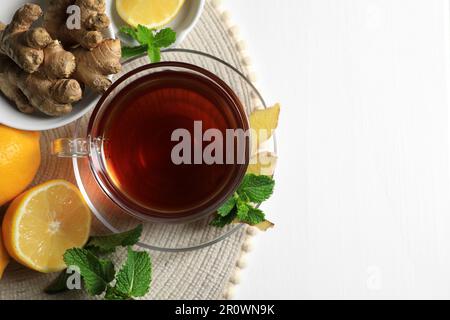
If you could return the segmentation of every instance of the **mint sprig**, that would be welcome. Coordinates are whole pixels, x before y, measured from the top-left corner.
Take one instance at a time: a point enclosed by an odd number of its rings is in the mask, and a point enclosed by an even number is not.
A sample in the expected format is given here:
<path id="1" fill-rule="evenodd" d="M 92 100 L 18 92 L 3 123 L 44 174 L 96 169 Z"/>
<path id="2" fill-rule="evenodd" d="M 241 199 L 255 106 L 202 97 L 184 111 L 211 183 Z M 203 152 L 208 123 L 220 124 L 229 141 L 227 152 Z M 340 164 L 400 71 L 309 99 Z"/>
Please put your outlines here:
<path id="1" fill-rule="evenodd" d="M 108 284 L 114 280 L 115 272 L 114 264 L 110 260 L 98 258 L 88 250 L 84 249 L 75 248 L 73 249 L 69 249 L 64 255 L 64 260 L 67 266 L 74 266 L 79 268 L 81 276 L 83 277 L 85 288 L 90 295 L 99 295 L 105 291 Z"/>
<path id="2" fill-rule="evenodd" d="M 275 182 L 272 177 L 261 175 L 248 174 L 244 178 L 242 183 L 237 192 L 241 199 L 255 203 L 261 203 L 267 200 L 272 196 L 275 184 Z"/>
<path id="3" fill-rule="evenodd" d="M 215 218 L 211 223 L 212 226 L 222 228 L 232 223 L 239 222 L 254 226 L 266 221 L 264 212 L 256 207 L 256 206 L 269 199 L 273 193 L 275 185 L 275 182 L 272 177 L 252 174 L 248 174 L 244 178 L 240 186 L 234 195 L 219 209 Z"/>
<path id="4" fill-rule="evenodd" d="M 93 296 L 100 295 L 105 293 L 105 299 L 110 300 L 127 300 L 139 297 L 145 296 L 149 290 L 151 282 L 151 258 L 147 252 L 133 251 L 131 247 L 136 244 L 141 236 L 143 227 L 140 225 L 134 229 L 123 233 L 104 236 L 91 237 L 87 245 L 83 248 L 68 249 L 64 255 L 64 260 L 67 266 L 76 267 L 80 272 L 86 292 Z M 44 291 L 49 294 L 56 294 L 62 292 L 67 291 L 67 282 L 70 276 L 65 269 Z M 128 256 L 123 266 L 117 274 L 113 262 L 109 259 L 102 258 L 104 255 L 114 253 L 118 247 L 128 247 Z"/>
<path id="5" fill-rule="evenodd" d="M 95 236 L 91 237 L 85 247 L 86 248 L 98 254 L 106 254 L 113 253 L 117 247 L 123 247 L 132 246 L 136 244 L 139 240 L 142 234 L 143 228 L 144 226 L 140 225 L 135 228 L 129 231 L 121 233 L 103 236 Z"/>
<path id="6" fill-rule="evenodd" d="M 120 28 L 120 32 L 131 37 L 141 45 L 134 47 L 122 46 L 122 58 L 128 58 L 146 53 L 152 63 L 159 62 L 161 61 L 161 49 L 169 47 L 176 42 L 176 32 L 169 28 L 162 29 L 158 31 L 154 29 L 150 29 L 142 25 L 138 25 L 136 28 L 128 27 L 124 27 Z"/>
<path id="7" fill-rule="evenodd" d="M 150 288 L 151 278 L 151 259 L 147 253 L 134 251 L 129 246 L 128 251 L 128 257 L 126 262 L 116 276 L 116 283 L 114 287 L 109 286 L 105 298 L 109 300 L 119 300 L 130 299 L 138 297 L 142 297 L 146 295 Z"/>

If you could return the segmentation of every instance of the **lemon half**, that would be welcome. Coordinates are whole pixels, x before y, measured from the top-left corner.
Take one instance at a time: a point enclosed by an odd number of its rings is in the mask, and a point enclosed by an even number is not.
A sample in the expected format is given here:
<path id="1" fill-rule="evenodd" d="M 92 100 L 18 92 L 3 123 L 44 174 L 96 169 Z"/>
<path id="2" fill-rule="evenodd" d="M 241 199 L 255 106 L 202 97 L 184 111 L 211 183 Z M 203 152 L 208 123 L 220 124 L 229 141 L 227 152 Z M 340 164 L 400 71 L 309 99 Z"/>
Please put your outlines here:
<path id="1" fill-rule="evenodd" d="M 35 187 L 24 193 L 14 200 L 6 213 L 2 227 L 4 244 L 11 257 L 20 263 L 33 270 L 45 273 L 61 271 L 66 267 L 63 258 L 65 251 L 71 248 L 84 246 L 89 237 L 91 224 L 91 213 L 78 189 L 69 182 L 62 180 L 53 180 Z"/>
<path id="2" fill-rule="evenodd" d="M 185 0 L 116 0 L 116 8 L 119 15 L 125 22 L 132 26 L 143 25 L 149 28 L 160 28 L 169 23 L 175 18 L 184 4 Z"/>

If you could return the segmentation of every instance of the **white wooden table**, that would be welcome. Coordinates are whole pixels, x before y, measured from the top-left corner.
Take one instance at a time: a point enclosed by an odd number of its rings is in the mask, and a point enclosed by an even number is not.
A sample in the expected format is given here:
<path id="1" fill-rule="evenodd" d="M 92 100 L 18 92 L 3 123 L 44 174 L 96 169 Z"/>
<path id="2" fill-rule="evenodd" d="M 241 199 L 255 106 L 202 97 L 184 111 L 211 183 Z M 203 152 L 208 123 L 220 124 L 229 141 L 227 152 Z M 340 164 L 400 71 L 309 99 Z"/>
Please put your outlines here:
<path id="1" fill-rule="evenodd" d="M 277 223 L 276 229 L 258 236 L 235 297 L 245 299 L 324 298 L 450 298 L 450 186 L 449 163 L 449 71 L 450 49 L 449 2 L 443 0 L 224 0 L 224 6 L 229 10 L 247 42 L 259 77 L 261 90 L 269 102 L 281 101 L 284 106 L 279 134 L 280 163 L 277 173 L 277 189 L 275 197 L 263 207 Z"/>

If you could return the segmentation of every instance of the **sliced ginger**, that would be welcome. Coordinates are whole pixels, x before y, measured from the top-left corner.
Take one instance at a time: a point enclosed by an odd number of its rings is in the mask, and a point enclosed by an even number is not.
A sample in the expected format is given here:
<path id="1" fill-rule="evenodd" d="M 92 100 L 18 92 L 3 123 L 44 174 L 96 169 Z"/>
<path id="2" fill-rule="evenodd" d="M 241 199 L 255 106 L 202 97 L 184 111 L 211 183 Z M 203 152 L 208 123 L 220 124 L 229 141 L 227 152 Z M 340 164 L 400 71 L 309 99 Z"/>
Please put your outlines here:
<path id="1" fill-rule="evenodd" d="M 275 225 L 275 224 L 267 220 L 265 220 L 259 224 L 254 226 L 255 227 L 261 231 L 265 231 L 264 232 L 276 226 Z"/>
<path id="2" fill-rule="evenodd" d="M 278 158 L 273 153 L 267 152 L 261 152 L 251 158 L 247 173 L 251 174 L 272 176 L 274 173 Z"/>
<path id="3" fill-rule="evenodd" d="M 259 149 L 261 145 L 272 137 L 275 130 L 278 126 L 279 117 L 280 111 L 280 106 L 281 105 L 277 104 L 272 107 L 266 109 L 258 110 L 254 111 L 250 116 L 250 126 L 252 130 L 252 155 L 255 155 Z"/>

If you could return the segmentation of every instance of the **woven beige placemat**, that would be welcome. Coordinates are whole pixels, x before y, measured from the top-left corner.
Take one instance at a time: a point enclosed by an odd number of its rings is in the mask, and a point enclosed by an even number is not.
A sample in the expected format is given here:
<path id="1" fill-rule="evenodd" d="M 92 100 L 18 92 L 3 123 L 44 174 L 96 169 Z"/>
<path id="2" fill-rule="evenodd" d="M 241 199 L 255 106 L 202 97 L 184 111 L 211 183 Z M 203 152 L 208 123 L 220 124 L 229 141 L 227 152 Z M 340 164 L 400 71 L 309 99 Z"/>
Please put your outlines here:
<path id="1" fill-rule="evenodd" d="M 239 269 L 243 268 L 245 263 L 243 255 L 250 249 L 249 239 L 254 233 L 253 229 L 244 228 L 222 242 L 205 249 L 192 252 L 180 253 L 172 253 L 150 252 L 153 260 L 153 278 L 152 287 L 147 299 L 219 299 L 232 297 L 234 285 L 239 282 Z M 250 61 L 245 55 L 245 45 L 237 36 L 237 28 L 231 25 L 229 15 L 220 8 L 220 1 L 208 1 L 203 15 L 197 26 L 181 47 L 207 52 L 228 62 L 239 69 L 253 79 L 254 77 L 249 70 Z M 43 289 L 56 275 L 44 275 L 30 271 L 13 262 L 8 267 L 3 278 L 0 282 L 0 299 L 89 299 L 81 292 L 75 291 L 55 296 L 49 296 L 43 293 Z M 50 179 L 61 178 L 74 182 L 71 160 L 56 159 L 48 155 L 49 142 L 58 137 L 70 137 L 73 130 L 73 124 L 62 128 L 44 133 L 42 143 L 43 161 L 39 175 L 33 183 L 36 184 Z M 94 229 L 99 230 L 103 228 L 97 220 L 94 224 Z M 122 252 L 117 259 L 123 258 L 126 252 Z M 6 208 L 0 208 L 1 215 Z"/>

